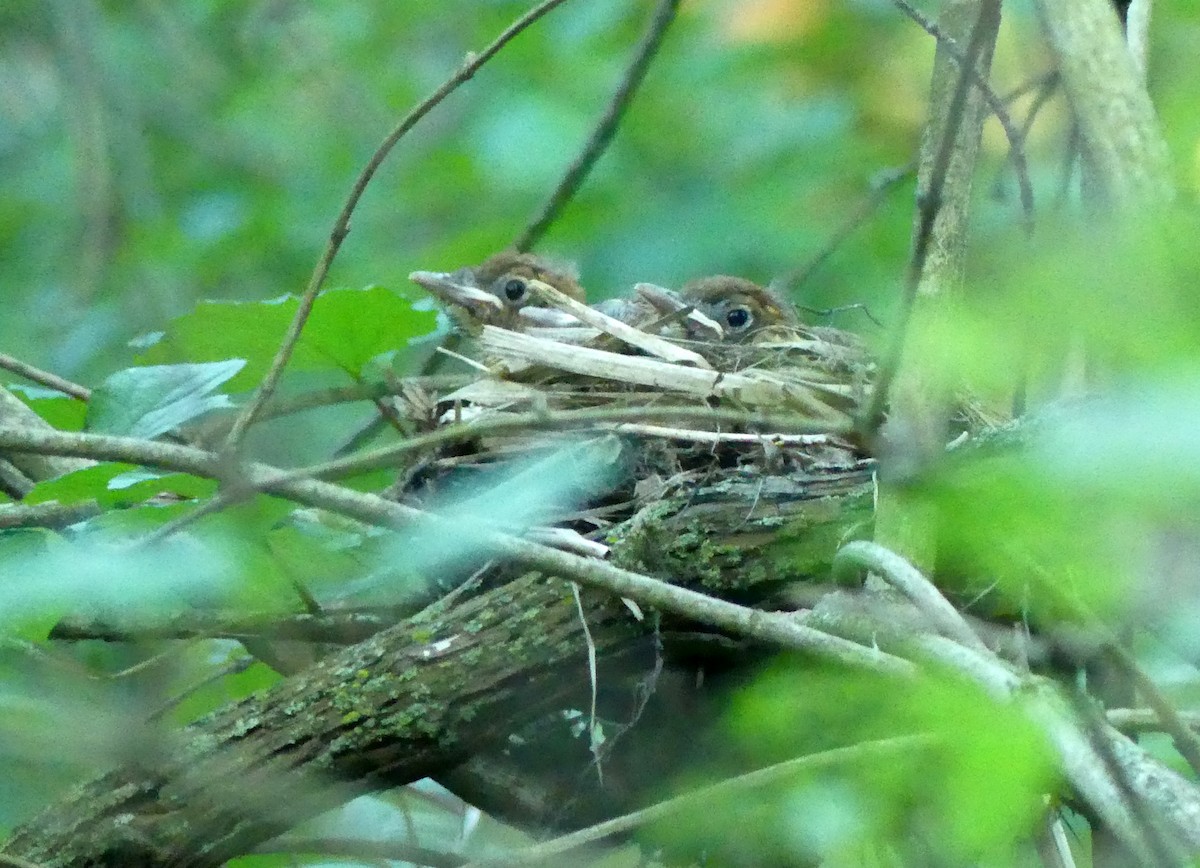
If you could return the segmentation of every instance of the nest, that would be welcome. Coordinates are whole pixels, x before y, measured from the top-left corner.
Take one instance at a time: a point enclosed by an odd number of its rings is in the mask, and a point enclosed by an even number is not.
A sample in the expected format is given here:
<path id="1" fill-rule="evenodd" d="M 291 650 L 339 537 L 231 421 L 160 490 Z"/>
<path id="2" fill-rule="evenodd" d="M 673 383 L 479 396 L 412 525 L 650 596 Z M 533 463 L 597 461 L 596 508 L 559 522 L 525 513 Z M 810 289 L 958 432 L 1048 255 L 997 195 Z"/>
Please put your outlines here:
<path id="1" fill-rule="evenodd" d="M 825 473 L 867 469 L 871 461 L 851 435 L 854 418 L 867 397 L 875 362 L 857 336 L 835 329 L 798 325 L 774 326 L 737 340 L 695 340 L 683 326 L 690 311 L 685 308 L 646 327 L 635 328 L 597 312 L 534 280 L 541 301 L 579 318 L 579 327 L 513 330 L 485 324 L 474 329 L 470 362 L 480 373 L 472 383 L 423 404 L 426 424 L 436 427 L 462 422 L 479 428 L 480 436 L 465 446 L 428 458 L 432 468 L 476 467 L 538 455 L 579 438 L 581 426 L 549 428 L 537 424 L 538 418 L 556 419 L 564 411 L 602 410 L 631 421 L 590 421 L 581 428 L 591 436 L 618 436 L 623 444 L 630 486 L 617 498 L 623 506 L 611 518 L 618 521 L 656 499 L 680 492 L 716 487 L 740 498 L 739 483 L 750 484 L 757 492 L 800 487 Z M 530 430 L 521 430 L 520 420 L 528 420 Z"/>

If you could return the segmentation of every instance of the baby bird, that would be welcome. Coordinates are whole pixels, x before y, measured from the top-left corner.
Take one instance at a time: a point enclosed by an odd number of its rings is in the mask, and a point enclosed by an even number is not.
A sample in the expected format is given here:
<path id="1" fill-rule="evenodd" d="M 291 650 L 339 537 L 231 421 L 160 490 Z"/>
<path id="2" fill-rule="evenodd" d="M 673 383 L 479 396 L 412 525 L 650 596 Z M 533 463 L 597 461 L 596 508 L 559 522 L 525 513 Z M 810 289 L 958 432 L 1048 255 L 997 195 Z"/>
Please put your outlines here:
<path id="1" fill-rule="evenodd" d="M 799 325 L 798 317 L 792 305 L 769 290 L 743 278 L 724 275 L 718 275 L 694 280 L 684 285 L 679 294 L 684 302 L 718 323 L 724 331 L 724 339 L 732 343 L 753 339 L 779 326 L 786 327 Z"/>
<path id="2" fill-rule="evenodd" d="M 534 326 L 569 326 L 578 324 L 574 318 L 555 309 L 544 306 L 530 292 L 529 281 L 536 279 L 552 286 L 574 299 L 585 302 L 585 292 L 571 268 L 532 254 L 504 250 L 490 257 L 478 266 L 462 268 L 450 273 L 416 271 L 409 278 L 430 292 L 452 310 L 463 311 L 469 323 L 493 325 L 519 330 Z"/>

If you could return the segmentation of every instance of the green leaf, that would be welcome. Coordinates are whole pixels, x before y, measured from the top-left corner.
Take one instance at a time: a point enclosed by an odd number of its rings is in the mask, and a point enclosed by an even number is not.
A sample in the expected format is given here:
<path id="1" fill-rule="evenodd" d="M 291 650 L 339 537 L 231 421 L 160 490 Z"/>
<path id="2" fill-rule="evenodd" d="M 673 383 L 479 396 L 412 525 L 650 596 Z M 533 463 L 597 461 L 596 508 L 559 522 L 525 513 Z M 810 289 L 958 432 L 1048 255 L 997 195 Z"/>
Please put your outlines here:
<path id="1" fill-rule="evenodd" d="M 403 348 L 414 338 L 430 334 L 436 326 L 436 312 L 417 308 L 412 298 L 383 287 L 375 286 L 364 289 L 332 289 L 318 296 L 289 364 L 289 371 L 342 371 L 357 379 L 368 362 L 386 352 Z M 164 337 L 138 357 L 141 362 L 159 363 L 212 361 L 237 357 L 247 360 L 245 368 L 229 382 L 232 390 L 249 390 L 265 375 L 297 310 L 298 300 L 294 295 L 265 302 L 202 302 L 191 312 L 173 321 Z"/>
<path id="2" fill-rule="evenodd" d="M 267 689 L 280 680 L 281 676 L 262 663 L 252 663 L 244 670 L 213 679 L 237 658 L 245 658 L 246 654 L 238 644 L 223 640 L 213 640 L 194 644 L 184 659 L 177 664 L 178 671 L 175 675 L 175 690 L 185 698 L 172 709 L 171 718 L 181 725 L 188 724 L 224 705 L 241 700 L 254 693 Z"/>
<path id="3" fill-rule="evenodd" d="M 37 560 L 52 552 L 64 550 L 67 544 L 54 532 L 43 528 L 28 528 L 0 531 L 0 563 L 11 567 L 14 563 L 22 564 Z M 33 641 L 44 641 L 53 627 L 67 610 L 59 604 L 44 607 L 32 606 L 28 607 L 18 606 L 20 614 L 10 620 L 6 617 L 0 628 L 6 635 Z M 15 597 L 23 602 L 23 595 L 18 592 Z"/>
<path id="4" fill-rule="evenodd" d="M 14 384 L 7 387 L 41 417 L 55 428 L 64 431 L 79 431 L 83 428 L 87 406 L 85 402 L 64 395 L 54 390 L 20 384 Z"/>
<path id="5" fill-rule="evenodd" d="M 39 483 L 23 501 L 28 504 L 56 501 L 66 504 L 94 500 L 103 507 L 124 507 L 140 503 L 159 495 L 167 494 L 187 498 L 200 498 L 211 496 L 217 488 L 216 481 L 179 473 L 160 474 L 132 465 L 114 462 L 100 464 Z"/>
<path id="6" fill-rule="evenodd" d="M 133 465 L 118 463 L 102 463 L 38 483 L 23 501 L 32 504 L 56 501 L 65 504 L 75 503 L 88 500 L 99 500 L 107 495 L 109 481 L 123 473 L 138 469 Z"/>
<path id="7" fill-rule="evenodd" d="M 171 430 L 214 409 L 230 405 L 227 395 L 211 393 L 236 374 L 246 363 L 240 359 L 227 359 L 219 362 L 140 367 L 119 371 L 109 377 L 93 393 L 87 416 L 87 428 L 94 432 L 152 438 Z"/>

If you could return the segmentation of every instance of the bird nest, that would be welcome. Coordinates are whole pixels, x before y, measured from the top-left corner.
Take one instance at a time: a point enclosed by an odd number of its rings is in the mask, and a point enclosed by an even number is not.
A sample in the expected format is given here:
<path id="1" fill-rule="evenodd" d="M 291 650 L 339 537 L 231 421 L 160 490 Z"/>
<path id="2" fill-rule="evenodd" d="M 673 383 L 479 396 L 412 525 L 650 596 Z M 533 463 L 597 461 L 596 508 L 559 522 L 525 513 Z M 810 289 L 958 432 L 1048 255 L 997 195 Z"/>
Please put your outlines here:
<path id="1" fill-rule="evenodd" d="M 542 302 L 578 318 L 577 327 L 508 329 L 486 324 L 475 329 L 471 363 L 480 373 L 473 382 L 437 399 L 432 421 L 436 425 L 463 423 L 479 427 L 480 436 L 466 453 L 458 452 L 451 462 L 490 464 L 543 450 L 585 431 L 619 435 L 636 456 L 630 475 L 647 498 L 698 485 L 750 481 L 759 493 L 830 471 L 862 470 L 870 461 L 851 434 L 855 416 L 866 397 L 875 365 L 858 337 L 836 329 L 800 325 L 774 326 L 740 340 L 694 340 L 680 323 L 692 313 L 686 309 L 639 329 L 591 309 L 538 281 L 532 281 Z M 537 425 L 538 417 L 555 420 L 586 410 L 598 411 L 590 420 L 570 425 Z M 488 424 L 527 419 L 536 432 L 518 430 L 519 424 Z"/>

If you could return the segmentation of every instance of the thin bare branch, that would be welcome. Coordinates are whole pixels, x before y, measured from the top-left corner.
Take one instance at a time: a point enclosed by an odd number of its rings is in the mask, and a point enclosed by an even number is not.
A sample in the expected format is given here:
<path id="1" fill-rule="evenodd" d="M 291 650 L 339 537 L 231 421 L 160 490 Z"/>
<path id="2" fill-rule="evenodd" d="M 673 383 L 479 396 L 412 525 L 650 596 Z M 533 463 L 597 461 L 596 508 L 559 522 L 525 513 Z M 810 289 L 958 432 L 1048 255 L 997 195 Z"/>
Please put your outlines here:
<path id="1" fill-rule="evenodd" d="M 858 207 L 832 234 L 815 256 L 811 257 L 805 264 L 787 273 L 779 278 L 779 282 L 788 288 L 795 289 L 805 284 L 818 269 L 823 266 L 845 241 L 873 215 L 896 187 L 911 176 L 916 170 L 915 164 L 911 163 L 903 167 L 891 170 L 882 175 Z"/>
<path id="2" fill-rule="evenodd" d="M 357 178 L 334 224 L 326 247 L 299 302 L 298 308 L 271 366 L 254 395 L 241 411 L 227 435 L 225 446 L 227 451 L 234 451 L 274 393 L 335 257 L 348 233 L 350 218 L 367 186 L 383 161 L 402 137 L 431 110 L 462 84 L 468 80 L 512 39 L 565 0 L 543 0 L 514 22 L 480 53 L 469 53 L 461 67 L 436 90 L 409 112 L 384 139 Z"/>
<path id="3" fill-rule="evenodd" d="M 1034 219 L 1034 196 L 1024 146 L 1024 138 L 1013 121 L 1005 101 L 995 91 L 973 63 L 964 66 L 964 61 L 970 49 L 965 52 L 958 46 L 957 41 L 944 32 L 938 25 L 913 6 L 908 0 L 892 0 L 896 5 L 911 19 L 937 40 L 940 47 L 957 60 L 960 66 L 971 78 L 971 82 L 980 92 L 984 100 L 1001 125 L 1009 142 L 1011 158 L 1017 178 L 1024 224 L 1028 233 L 1032 231 Z"/>
<path id="4" fill-rule="evenodd" d="M 660 421 L 685 421 L 751 425 L 758 429 L 793 434 L 830 434 L 829 423 L 800 416 L 766 415 L 742 410 L 704 407 L 647 406 L 643 407 L 601 407 L 549 412 L 507 413 L 444 426 L 432 432 L 415 436 L 389 446 L 293 471 L 289 478 L 334 478 L 391 466 L 402 456 L 444 444 L 480 437 L 519 431 L 554 430 L 612 424 Z"/>
<path id="5" fill-rule="evenodd" d="M 989 650 L 963 617 L 923 574 L 901 556 L 878 544 L 866 541 L 854 541 L 843 546 L 835 556 L 832 566 L 834 581 L 840 581 L 854 577 L 863 570 L 873 571 L 906 596 L 942 635 L 982 652 Z"/>
<path id="6" fill-rule="evenodd" d="M 958 77 L 947 112 L 938 147 L 930 170 L 928 184 L 918 196 L 918 222 L 904 290 L 891 344 L 881 364 L 869 399 L 859 420 L 858 428 L 865 438 L 872 439 L 881 425 L 891 386 L 899 370 L 910 321 L 932 241 L 935 221 L 942 207 L 943 193 L 967 104 L 968 93 L 974 78 L 979 77 L 978 62 L 987 53 L 998 24 L 1000 9 L 999 0 L 982 0 L 979 13 L 972 28 L 965 54 L 958 62 Z"/>
<path id="7" fill-rule="evenodd" d="M 82 401 L 89 401 L 92 392 L 83 386 L 22 361 L 6 353 L 0 353 L 0 368 L 4 369 L 47 388 L 55 390 Z"/>
<path id="8" fill-rule="evenodd" d="M 537 214 L 513 243 L 514 249 L 524 252 L 535 246 L 576 193 L 613 138 L 624 113 L 644 79 L 648 69 L 676 15 L 681 0 L 660 0 L 649 26 L 638 45 L 632 59 L 610 101 L 583 149 L 568 168 L 559 184 Z"/>

